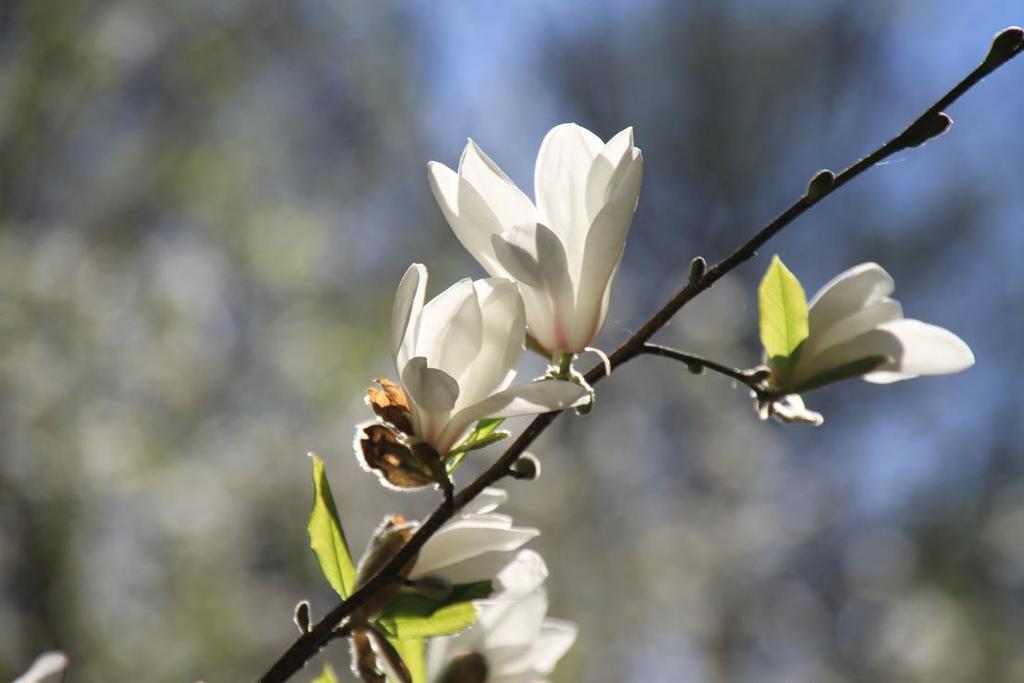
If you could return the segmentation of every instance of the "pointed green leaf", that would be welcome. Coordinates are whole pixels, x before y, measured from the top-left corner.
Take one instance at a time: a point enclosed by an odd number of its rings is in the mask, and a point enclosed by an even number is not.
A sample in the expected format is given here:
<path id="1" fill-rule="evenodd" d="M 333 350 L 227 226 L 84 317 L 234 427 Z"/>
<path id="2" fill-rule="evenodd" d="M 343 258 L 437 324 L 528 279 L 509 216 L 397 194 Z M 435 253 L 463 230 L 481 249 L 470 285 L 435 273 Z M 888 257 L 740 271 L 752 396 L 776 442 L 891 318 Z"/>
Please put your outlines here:
<path id="1" fill-rule="evenodd" d="M 781 384 L 785 383 L 794 364 L 801 344 L 808 337 L 808 310 L 805 292 L 797 278 L 786 267 L 776 255 L 760 284 L 758 295 L 759 325 L 760 337 L 770 366 L 776 374 Z"/>
<path id="2" fill-rule="evenodd" d="M 471 601 L 488 597 L 493 589 L 490 580 L 456 586 L 447 598 L 440 600 L 417 593 L 400 593 L 377 621 L 378 625 L 391 637 L 405 640 L 455 634 L 471 626 L 476 620 L 477 610 Z"/>
<path id="3" fill-rule="evenodd" d="M 449 473 L 454 473 L 465 456 L 468 452 L 486 447 L 509 436 L 510 432 L 497 429 L 503 422 L 505 418 L 491 418 L 478 421 L 474 428 L 461 443 L 450 451 L 447 457 L 449 458 L 448 467 Z"/>
<path id="4" fill-rule="evenodd" d="M 410 673 L 412 683 L 427 683 L 425 655 L 425 644 L 423 639 L 413 639 L 403 640 L 396 638 L 387 638 L 398 652 Z M 390 678 L 388 683 L 398 683 Z"/>
<path id="5" fill-rule="evenodd" d="M 847 363 L 839 367 L 830 369 L 809 379 L 793 389 L 793 393 L 804 393 L 832 383 L 868 374 L 891 359 L 884 356 L 872 356 Z"/>
<path id="6" fill-rule="evenodd" d="M 311 547 L 317 558 L 324 576 L 343 599 L 351 594 L 354 588 L 356 570 L 349 552 L 341 523 L 324 469 L 324 462 L 316 454 L 310 453 L 313 464 L 314 501 L 307 528 L 309 534 Z"/>
<path id="7" fill-rule="evenodd" d="M 339 683 L 336 675 L 330 664 L 325 664 L 321 674 L 314 679 L 311 683 Z"/>

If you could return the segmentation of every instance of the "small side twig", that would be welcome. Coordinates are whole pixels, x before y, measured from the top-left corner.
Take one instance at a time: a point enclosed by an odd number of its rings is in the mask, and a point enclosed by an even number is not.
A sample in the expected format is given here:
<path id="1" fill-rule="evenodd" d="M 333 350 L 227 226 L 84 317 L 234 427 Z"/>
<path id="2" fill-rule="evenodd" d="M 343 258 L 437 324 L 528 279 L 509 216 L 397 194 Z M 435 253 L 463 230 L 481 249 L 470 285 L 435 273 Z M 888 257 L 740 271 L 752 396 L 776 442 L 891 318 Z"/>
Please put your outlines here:
<path id="1" fill-rule="evenodd" d="M 749 371 L 731 367 L 703 357 L 685 352 L 666 346 L 648 342 L 643 345 L 642 352 L 647 355 L 661 356 L 681 362 L 692 372 L 706 369 L 730 378 L 744 385 L 757 394 L 758 398 L 767 399 L 772 397 L 771 393 L 763 387 L 764 374 L 762 370 Z"/>

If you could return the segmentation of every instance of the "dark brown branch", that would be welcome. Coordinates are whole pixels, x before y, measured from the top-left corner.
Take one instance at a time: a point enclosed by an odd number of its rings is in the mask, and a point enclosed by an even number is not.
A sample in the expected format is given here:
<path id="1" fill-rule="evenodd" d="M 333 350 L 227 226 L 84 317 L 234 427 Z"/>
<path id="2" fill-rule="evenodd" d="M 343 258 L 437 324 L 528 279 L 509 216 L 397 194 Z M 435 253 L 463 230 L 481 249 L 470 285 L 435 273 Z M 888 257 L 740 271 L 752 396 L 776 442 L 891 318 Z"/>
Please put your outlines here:
<path id="1" fill-rule="evenodd" d="M 758 372 L 751 372 L 731 367 L 703 357 L 685 352 L 669 347 L 648 342 L 643 345 L 642 350 L 643 354 L 660 356 L 672 359 L 685 364 L 690 371 L 707 369 L 730 378 L 746 386 L 760 396 L 768 397 L 770 393 L 762 387 L 761 379 Z"/>
<path id="2" fill-rule="evenodd" d="M 617 367 L 644 352 L 646 342 L 684 306 L 736 267 L 753 257 L 759 248 L 816 203 L 866 170 L 900 150 L 919 145 L 947 129 L 950 121 L 942 111 L 987 75 L 1020 52 L 1024 46 L 1024 33 L 1018 28 L 1009 28 L 999 34 L 985 60 L 897 136 L 831 179 L 829 173 L 819 173 L 813 180 L 809 191 L 726 258 L 700 274 L 692 273 L 689 282 L 656 312 L 627 340 L 609 356 L 611 369 Z M 507 476 L 517 459 L 560 413 L 545 413 L 535 418 L 498 459 L 488 469 L 451 499 L 446 500 L 426 519 L 406 545 L 378 573 L 293 643 L 260 680 L 261 683 L 283 683 L 304 666 L 331 638 L 338 626 L 373 594 L 395 579 L 397 573 L 441 526 L 486 488 Z M 604 363 L 598 363 L 584 374 L 585 380 L 593 386 L 606 376 Z"/>

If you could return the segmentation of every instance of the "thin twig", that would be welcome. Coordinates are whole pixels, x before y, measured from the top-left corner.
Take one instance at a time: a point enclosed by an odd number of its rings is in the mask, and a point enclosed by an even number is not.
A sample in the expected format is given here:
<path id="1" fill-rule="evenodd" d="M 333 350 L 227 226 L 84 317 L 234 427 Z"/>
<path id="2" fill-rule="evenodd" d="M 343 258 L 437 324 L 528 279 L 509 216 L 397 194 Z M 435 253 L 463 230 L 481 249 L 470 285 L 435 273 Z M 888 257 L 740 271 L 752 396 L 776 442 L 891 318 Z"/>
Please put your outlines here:
<path id="1" fill-rule="evenodd" d="M 764 389 L 757 374 L 740 369 L 727 366 L 712 360 L 662 345 L 648 342 L 643 345 L 642 350 L 643 354 L 666 357 L 684 363 L 689 368 L 707 369 L 730 378 L 744 385 L 756 393 L 759 397 L 763 395 L 767 396 L 769 392 Z"/>
<path id="2" fill-rule="evenodd" d="M 684 306 L 728 273 L 755 255 L 758 249 L 812 206 L 866 170 L 898 151 L 921 144 L 944 131 L 950 120 L 941 112 L 985 77 L 1020 52 L 1024 43 L 1020 29 L 1007 29 L 996 37 L 991 51 L 984 61 L 898 135 L 823 184 L 816 179 L 815 189 L 797 200 L 730 255 L 690 281 L 656 312 L 628 339 L 609 356 L 610 366 L 614 369 L 644 352 L 646 342 Z M 444 501 L 422 524 L 405 546 L 373 577 L 292 644 L 260 679 L 260 683 L 283 683 L 304 666 L 331 638 L 336 626 L 363 604 L 368 598 L 394 579 L 399 568 L 405 566 L 435 532 L 478 494 L 507 475 L 515 461 L 561 413 L 553 412 L 537 416 L 489 468 L 450 500 Z M 607 376 L 603 361 L 589 369 L 583 376 L 591 386 Z"/>

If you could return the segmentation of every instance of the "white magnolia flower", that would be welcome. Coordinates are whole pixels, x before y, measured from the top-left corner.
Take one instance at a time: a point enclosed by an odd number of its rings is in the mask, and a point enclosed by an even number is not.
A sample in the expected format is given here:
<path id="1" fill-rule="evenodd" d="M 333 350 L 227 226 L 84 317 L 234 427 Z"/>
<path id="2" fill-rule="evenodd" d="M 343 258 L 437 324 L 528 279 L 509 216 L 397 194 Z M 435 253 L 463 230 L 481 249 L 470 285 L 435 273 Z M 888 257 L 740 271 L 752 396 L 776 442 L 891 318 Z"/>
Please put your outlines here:
<path id="1" fill-rule="evenodd" d="M 805 391 L 839 379 L 861 376 L 868 382 L 889 383 L 922 375 L 943 374 L 961 371 L 974 364 L 974 357 L 969 347 L 958 336 L 943 328 L 916 320 L 904 319 L 899 302 L 889 297 L 895 287 L 890 275 L 876 263 L 864 263 L 839 274 L 823 287 L 810 301 L 808 313 L 808 336 L 800 348 L 798 357 L 789 377 L 788 385 L 799 391 Z"/>
<path id="2" fill-rule="evenodd" d="M 58 683 L 63 680 L 63 674 L 69 662 L 67 655 L 59 651 L 48 651 L 39 655 L 27 671 L 14 681 L 14 683 Z"/>
<path id="3" fill-rule="evenodd" d="M 570 622 L 547 618 L 548 598 L 543 588 L 538 587 L 526 594 L 506 594 L 487 600 L 477 601 L 478 619 L 472 627 L 457 635 L 431 639 L 426 652 L 427 679 L 433 683 L 538 683 L 553 671 L 557 662 L 574 643 L 577 633 L 576 626 Z"/>
<path id="4" fill-rule="evenodd" d="M 427 271 L 423 265 L 412 264 L 398 287 L 392 315 L 392 342 L 400 380 L 410 401 L 410 419 L 414 435 L 429 444 L 442 456 L 446 455 L 479 419 L 537 414 L 571 407 L 586 396 L 585 390 L 571 382 L 552 380 L 510 386 L 516 374 L 516 367 L 524 350 L 525 326 L 523 302 L 514 283 L 504 279 L 461 280 L 424 305 Z"/>
<path id="5" fill-rule="evenodd" d="M 513 557 L 513 553 L 540 533 L 536 528 L 515 527 L 510 516 L 495 512 L 496 508 L 507 500 L 507 493 L 502 489 L 488 488 L 464 508 L 458 516 L 444 524 L 422 547 L 407 578 L 415 581 L 427 578 L 450 585 L 455 585 L 493 579 L 495 591 L 520 593 L 530 590 L 541 584 L 548 573 L 543 561 L 534 551 L 521 551 Z"/>
<path id="6" fill-rule="evenodd" d="M 637 202 L 641 182 L 643 161 L 641 151 L 633 145 L 632 128 L 624 129 L 605 144 L 591 132 L 575 124 L 563 124 L 551 129 L 544 139 L 536 161 L 535 176 L 536 206 L 471 139 L 464 150 L 457 173 L 437 161 L 428 164 L 431 188 L 445 216 L 460 241 L 491 276 L 517 279 L 525 302 L 527 324 L 533 337 L 547 353 L 581 353 L 598 334 L 606 318 L 612 283 L 620 261 Z"/>

